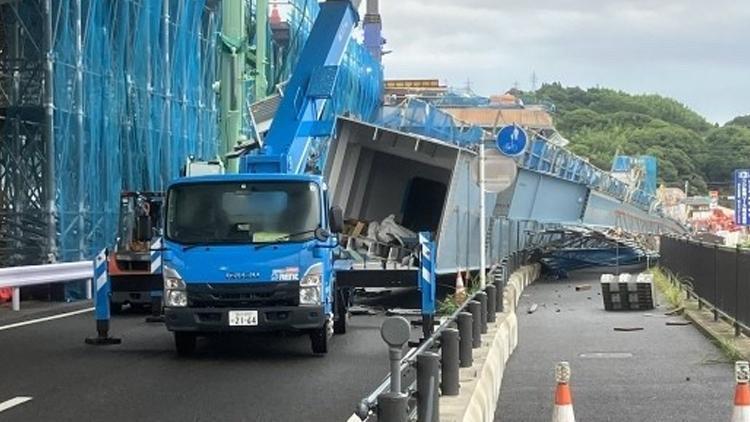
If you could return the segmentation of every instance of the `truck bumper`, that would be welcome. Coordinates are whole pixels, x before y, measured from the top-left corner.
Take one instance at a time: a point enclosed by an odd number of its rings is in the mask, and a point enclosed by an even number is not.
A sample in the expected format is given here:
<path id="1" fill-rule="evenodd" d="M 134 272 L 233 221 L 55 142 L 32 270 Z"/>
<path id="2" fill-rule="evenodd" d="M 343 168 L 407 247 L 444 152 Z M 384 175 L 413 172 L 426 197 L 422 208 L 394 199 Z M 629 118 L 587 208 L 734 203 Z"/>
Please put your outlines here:
<path id="1" fill-rule="evenodd" d="M 258 310 L 258 326 L 229 326 L 228 319 L 229 308 L 181 308 L 165 307 L 164 311 L 167 330 L 174 331 L 205 333 L 232 332 L 244 332 L 248 333 L 282 331 L 304 331 L 319 328 L 323 326 L 326 318 L 323 306 L 290 306 L 286 307 L 278 307 L 243 309 L 230 309 L 234 310 Z"/>

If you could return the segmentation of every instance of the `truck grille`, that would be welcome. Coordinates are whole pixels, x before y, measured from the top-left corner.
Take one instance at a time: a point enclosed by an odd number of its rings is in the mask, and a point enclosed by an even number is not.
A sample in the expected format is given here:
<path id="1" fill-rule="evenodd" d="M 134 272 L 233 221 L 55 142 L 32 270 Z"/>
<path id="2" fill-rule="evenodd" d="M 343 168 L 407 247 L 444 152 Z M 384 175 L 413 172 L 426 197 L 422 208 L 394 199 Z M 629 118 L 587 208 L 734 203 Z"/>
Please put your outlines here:
<path id="1" fill-rule="evenodd" d="M 299 304 L 299 287 L 297 282 L 266 282 L 262 283 L 242 284 L 207 283 L 191 283 L 187 285 L 188 302 L 190 307 L 240 308 L 247 307 L 290 306 L 295 306 Z"/>

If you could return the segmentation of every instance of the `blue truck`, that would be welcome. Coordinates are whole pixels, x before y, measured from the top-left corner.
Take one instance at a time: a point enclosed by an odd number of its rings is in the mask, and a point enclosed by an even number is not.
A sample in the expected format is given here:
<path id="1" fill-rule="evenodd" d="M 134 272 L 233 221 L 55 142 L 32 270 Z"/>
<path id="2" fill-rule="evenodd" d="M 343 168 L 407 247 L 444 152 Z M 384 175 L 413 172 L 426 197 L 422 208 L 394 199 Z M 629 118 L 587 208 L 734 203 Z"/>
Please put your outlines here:
<path id="1" fill-rule="evenodd" d="M 478 188 L 469 175 L 475 152 L 464 147 L 389 130 L 325 112 L 334 89 L 340 63 L 358 15 L 349 0 L 329 0 L 320 4 L 320 11 L 272 123 L 261 145 L 245 150 L 239 158 L 238 173 L 178 178 L 166 190 L 164 234 L 164 314 L 167 329 L 173 332 L 178 355 L 193 353 L 199 336 L 230 332 L 290 331 L 309 335 L 313 353 L 327 353 L 332 334 L 345 332 L 350 290 L 355 287 L 396 286 L 417 286 L 420 242 L 409 238 L 396 245 L 367 240 L 369 251 L 384 258 L 376 263 L 351 258 L 359 240 L 350 234 L 341 235 L 345 217 L 349 220 L 382 221 L 390 216 L 414 233 L 429 233 L 429 238 L 445 238 L 429 256 L 443 264 L 431 267 L 440 275 L 455 274 L 459 269 L 478 268 Z M 330 139 L 326 161 L 311 165 L 313 139 Z M 488 194 L 488 209 L 494 208 L 494 195 Z M 421 290 L 434 295 L 434 275 L 431 288 Z M 320 174 L 311 174 L 310 168 L 318 168 Z"/>
<path id="2" fill-rule="evenodd" d="M 345 331 L 345 317 L 336 311 L 335 284 L 333 272 L 333 251 L 337 244 L 336 234 L 343 226 L 341 210 L 330 205 L 326 184 L 320 176 L 305 174 L 311 140 L 325 133 L 328 122 L 321 119 L 325 103 L 330 99 L 341 59 L 357 19 L 357 13 L 350 1 L 333 0 L 321 3 L 321 9 L 263 145 L 241 155 L 238 174 L 180 178 L 168 187 L 165 206 L 164 307 L 166 326 L 174 335 L 178 354 L 190 354 L 196 346 L 196 336 L 219 332 L 297 331 L 309 333 L 313 353 L 327 353 L 328 341 L 333 331 Z"/>

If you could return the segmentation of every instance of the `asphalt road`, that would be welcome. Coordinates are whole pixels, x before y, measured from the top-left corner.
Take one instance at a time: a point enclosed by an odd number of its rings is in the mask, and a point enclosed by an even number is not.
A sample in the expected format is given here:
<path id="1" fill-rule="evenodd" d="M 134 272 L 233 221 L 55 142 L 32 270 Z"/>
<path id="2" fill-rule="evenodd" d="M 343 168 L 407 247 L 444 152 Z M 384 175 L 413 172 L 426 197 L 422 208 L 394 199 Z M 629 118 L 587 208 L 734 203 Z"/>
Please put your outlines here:
<path id="1" fill-rule="evenodd" d="M 113 333 L 123 339 L 123 345 L 99 347 L 84 345 L 84 337 L 94 335 L 93 314 L 86 314 L 0 331 L 0 421 L 134 421 L 147 420 L 170 421 L 344 421 L 351 415 L 357 402 L 376 386 L 388 370 L 387 349 L 379 334 L 382 316 L 353 316 L 348 334 L 334 336 L 332 350 L 326 357 L 311 355 L 308 337 L 230 337 L 202 340 L 194 357 L 178 358 L 174 352 L 172 335 L 160 324 L 144 323 L 144 315 L 126 315 L 113 320 Z M 30 401 L 2 411 L 2 402 L 24 396 L 33 397 Z"/>
<path id="2" fill-rule="evenodd" d="M 577 421 L 642 421 L 646 422 L 691 421 L 721 421 L 730 419 L 734 390 L 733 367 L 719 351 L 692 326 L 667 326 L 665 322 L 678 319 L 665 317 L 666 305 L 652 311 L 604 312 L 598 282 L 599 274 L 577 273 L 568 280 L 557 282 L 540 282 L 527 287 L 519 306 L 519 345 L 510 359 L 504 377 L 495 421 L 507 422 L 531 422 L 551 420 L 555 382 L 553 369 L 558 361 L 569 361 L 572 369 L 571 387 Z M 574 286 L 579 283 L 591 283 L 593 290 L 576 292 Z M 644 331 L 616 332 L 614 327 L 643 327 Z M 532 302 L 540 306 L 534 314 L 526 314 Z"/>

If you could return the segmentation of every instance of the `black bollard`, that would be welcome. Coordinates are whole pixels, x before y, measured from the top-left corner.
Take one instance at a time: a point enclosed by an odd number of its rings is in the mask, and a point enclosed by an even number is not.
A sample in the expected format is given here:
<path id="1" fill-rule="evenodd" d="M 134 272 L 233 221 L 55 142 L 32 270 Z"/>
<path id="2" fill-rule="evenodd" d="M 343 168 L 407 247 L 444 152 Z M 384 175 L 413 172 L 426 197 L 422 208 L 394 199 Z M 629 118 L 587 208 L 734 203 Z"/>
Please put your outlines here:
<path id="1" fill-rule="evenodd" d="M 469 311 L 472 315 L 472 347 L 476 349 L 477 348 L 481 347 L 482 342 L 481 339 L 481 305 L 477 300 L 473 300 L 468 303 L 468 307 Z"/>
<path id="2" fill-rule="evenodd" d="M 497 300 L 496 287 L 491 284 L 487 286 L 486 290 L 487 296 L 487 321 L 492 323 L 496 321 L 496 298 Z"/>
<path id="3" fill-rule="evenodd" d="M 467 368 L 473 366 L 473 332 L 472 334 L 473 326 L 473 318 L 471 313 L 467 312 L 460 312 L 457 316 L 457 322 L 459 333 L 459 362 L 461 368 Z"/>
<path id="4" fill-rule="evenodd" d="M 418 422 L 439 422 L 439 383 L 440 357 L 438 354 L 431 352 L 423 352 L 417 356 L 417 418 Z"/>
<path id="5" fill-rule="evenodd" d="M 443 396 L 455 396 L 459 394 L 460 385 L 459 380 L 459 330 L 448 328 L 442 332 L 441 339 L 441 391 Z"/>
<path id="6" fill-rule="evenodd" d="M 486 334 L 488 331 L 487 321 L 488 319 L 488 310 L 487 306 L 488 298 L 486 292 L 480 292 L 476 294 L 476 299 L 480 304 L 480 330 L 481 334 Z"/>

